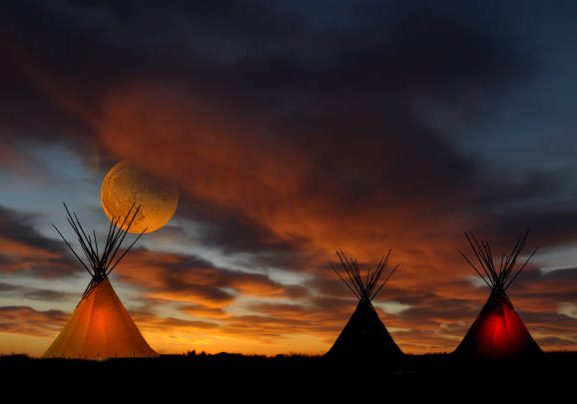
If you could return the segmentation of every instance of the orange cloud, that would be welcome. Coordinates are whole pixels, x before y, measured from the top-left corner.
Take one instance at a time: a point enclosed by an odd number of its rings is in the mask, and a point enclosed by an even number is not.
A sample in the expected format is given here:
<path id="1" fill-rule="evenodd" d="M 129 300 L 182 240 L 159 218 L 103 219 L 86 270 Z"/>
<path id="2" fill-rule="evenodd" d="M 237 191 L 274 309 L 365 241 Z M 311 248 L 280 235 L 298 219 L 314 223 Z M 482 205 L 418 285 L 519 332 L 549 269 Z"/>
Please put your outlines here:
<path id="1" fill-rule="evenodd" d="M 397 315 L 385 315 L 387 323 L 405 351 L 452 350 L 484 304 L 488 290 L 473 287 L 466 279 L 475 275 L 456 251 L 467 247 L 460 231 L 480 224 L 483 218 L 460 208 L 476 195 L 468 194 L 458 174 L 446 171 L 443 159 L 465 171 L 470 169 L 431 136 L 406 140 L 394 139 L 394 144 L 345 128 L 333 127 L 333 138 L 322 131 L 308 134 L 284 132 L 279 126 L 258 120 L 236 103 L 186 95 L 173 89 L 146 85 L 134 85 L 109 92 L 96 125 L 102 145 L 120 158 L 125 158 L 179 184 L 185 197 L 242 217 L 268 231 L 267 235 L 292 244 L 297 254 L 308 257 L 297 270 L 308 272 L 313 276 L 307 287 L 333 295 L 345 293 L 326 268 L 335 248 L 344 248 L 363 260 L 379 258 L 389 248 L 394 248 L 391 262 L 402 266 L 391 282 L 392 294 L 386 294 L 383 299 L 411 305 L 410 309 Z M 286 287 L 274 284 L 265 278 L 245 276 L 228 279 L 218 276 L 218 269 L 192 268 L 181 276 L 182 282 L 204 288 L 233 288 L 239 295 L 258 297 L 287 297 L 300 304 L 308 302 L 306 294 L 289 296 Z M 258 313 L 228 321 L 228 329 L 240 333 L 279 335 L 295 330 L 329 340 L 326 329 L 336 334 L 335 324 L 346 315 L 333 313 L 319 327 L 306 325 L 294 319 L 268 316 Z M 214 309 L 222 309 L 235 303 L 234 295 L 220 297 L 201 295 L 192 287 L 183 292 L 166 286 L 154 296 L 190 302 Z M 432 158 L 418 150 L 413 158 L 419 158 L 423 167 L 412 170 L 405 160 L 413 150 L 410 141 L 422 141 L 441 156 Z M 497 242 L 496 250 L 509 247 L 504 237 Z M 346 143 L 340 144 L 331 141 L 345 135 Z M 398 166 L 407 166 L 408 174 L 399 174 Z M 152 269 L 148 276 L 154 284 L 155 273 Z M 525 301 L 519 300 L 519 307 L 524 308 Z M 416 181 L 412 185 L 401 181 Z M 548 307 L 554 312 L 555 303 Z"/>
<path id="2" fill-rule="evenodd" d="M 0 235 L 0 248 L 3 252 L 4 257 L 8 259 L 12 258 L 18 264 L 11 266 L 11 271 L 15 271 L 29 268 L 29 263 L 36 260 L 40 261 L 43 260 L 49 260 L 57 258 L 61 258 L 61 255 L 46 248 L 38 247 L 30 245 Z M 20 258 L 25 257 L 25 260 Z"/>
<path id="3" fill-rule="evenodd" d="M 433 240 L 426 229 L 442 227 L 464 228 L 472 222 L 440 205 L 434 215 L 429 213 L 437 203 L 433 194 L 424 199 L 416 195 L 407 196 L 398 201 L 399 190 L 394 187 L 395 180 L 384 174 L 382 188 L 370 189 L 373 194 L 369 200 L 359 195 L 347 202 L 347 190 L 341 178 L 323 168 L 308 148 L 318 151 L 318 134 L 311 138 L 311 144 L 288 141 L 294 135 L 277 133 L 241 110 L 237 104 L 217 102 L 210 99 L 188 97 L 171 89 L 137 85 L 118 89 L 110 93 L 96 122 L 97 131 L 104 146 L 120 158 L 125 158 L 179 184 L 187 195 L 212 205 L 225 207 L 264 225 L 281 238 L 300 237 L 309 241 L 312 247 L 331 255 L 336 247 L 347 247 L 353 254 L 367 257 L 380 255 L 389 247 L 397 249 L 401 262 L 417 262 L 411 251 L 413 245 L 432 245 L 439 252 L 426 258 L 435 259 L 445 251 L 454 255 L 455 240 L 459 235 L 437 231 Z M 354 153 L 354 157 L 335 155 L 333 165 L 351 171 L 353 185 L 370 171 L 370 167 L 355 168 L 354 164 L 375 159 L 379 162 L 378 172 L 389 170 L 399 158 L 394 155 L 394 148 L 377 150 L 372 138 L 358 135 L 346 148 L 338 145 L 338 153 Z M 430 271 L 419 271 L 421 277 L 433 277 Z M 336 154 L 332 144 L 325 153 Z M 418 249 L 419 254 L 429 250 Z M 411 270 L 414 264 L 404 268 Z M 419 265 L 427 264 L 420 259 Z"/>
<path id="4" fill-rule="evenodd" d="M 144 250 L 134 250 L 115 274 L 123 281 L 132 284 L 142 289 L 146 298 L 196 304 L 202 307 L 218 309 L 228 306 L 233 303 L 237 296 L 272 297 L 280 298 L 287 297 L 301 296 L 306 292 L 303 288 L 283 285 L 273 281 L 265 275 L 248 273 L 224 268 L 219 268 L 210 263 L 198 257 Z"/>
<path id="5" fill-rule="evenodd" d="M 37 311 L 29 307 L 17 306 L 0 307 L 0 332 L 22 334 L 32 336 L 48 336 L 62 327 L 67 317 L 66 314 L 56 310 L 41 311 Z"/>

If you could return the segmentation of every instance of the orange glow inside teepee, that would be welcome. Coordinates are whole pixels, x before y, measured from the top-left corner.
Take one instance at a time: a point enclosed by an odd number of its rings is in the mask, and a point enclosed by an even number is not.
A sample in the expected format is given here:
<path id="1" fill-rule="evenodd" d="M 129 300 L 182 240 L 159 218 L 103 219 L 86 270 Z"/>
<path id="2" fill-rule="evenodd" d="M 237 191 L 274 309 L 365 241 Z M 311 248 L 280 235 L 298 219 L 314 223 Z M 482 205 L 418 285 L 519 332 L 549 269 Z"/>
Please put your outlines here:
<path id="1" fill-rule="evenodd" d="M 89 293 L 78 305 L 60 334 L 46 352 L 45 357 L 81 358 L 98 359 L 113 357 L 148 357 L 157 355 L 146 342 L 127 311 L 114 291 L 107 278 L 92 289 Z"/>

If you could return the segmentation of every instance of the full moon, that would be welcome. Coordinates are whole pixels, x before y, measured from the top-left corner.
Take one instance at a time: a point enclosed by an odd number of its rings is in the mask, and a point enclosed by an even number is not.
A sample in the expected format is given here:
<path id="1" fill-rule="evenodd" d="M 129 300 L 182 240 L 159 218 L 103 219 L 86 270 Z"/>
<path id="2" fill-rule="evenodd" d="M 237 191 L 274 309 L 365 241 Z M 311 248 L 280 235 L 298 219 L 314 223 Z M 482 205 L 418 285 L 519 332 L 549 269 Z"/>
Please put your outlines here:
<path id="1" fill-rule="evenodd" d="M 157 178 L 125 161 L 121 161 L 111 168 L 104 178 L 101 188 L 101 200 L 103 209 L 108 218 L 112 221 L 121 216 L 120 223 L 124 220 L 132 205 L 141 207 L 129 230 L 132 233 L 150 233 L 164 226 L 172 217 L 177 207 L 179 198 L 178 191 L 176 187 Z M 126 228 L 127 224 L 122 227 Z"/>

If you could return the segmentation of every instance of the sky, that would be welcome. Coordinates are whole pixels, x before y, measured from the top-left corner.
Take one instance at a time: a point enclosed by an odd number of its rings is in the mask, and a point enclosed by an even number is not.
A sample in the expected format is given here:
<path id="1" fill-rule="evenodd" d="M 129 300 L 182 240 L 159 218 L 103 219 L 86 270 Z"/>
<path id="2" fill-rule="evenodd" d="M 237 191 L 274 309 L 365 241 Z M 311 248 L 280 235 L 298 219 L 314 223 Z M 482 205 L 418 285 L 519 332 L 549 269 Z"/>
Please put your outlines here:
<path id="1" fill-rule="evenodd" d="M 320 354 L 328 350 L 356 306 L 355 298 L 329 269 L 338 262 L 334 250 L 342 249 L 365 265 L 373 265 L 391 248 L 391 263 L 401 267 L 373 303 L 401 349 L 406 353 L 449 352 L 456 348 L 489 294 L 457 251 L 468 249 L 463 233 L 467 228 L 493 243 L 494 251 L 507 252 L 522 233 L 530 227 L 528 247 L 540 249 L 508 294 L 535 339 L 546 350 L 577 350 L 577 95 L 576 6 L 572 1 L 445 1 L 441 2 L 340 0 L 300 1 L 119 1 L 24 0 L 0 2 L 0 353 L 42 354 L 62 327 L 89 281 L 49 224 L 66 225 L 63 200 L 79 213 L 88 228 L 105 231 L 108 221 L 100 205 L 100 186 L 105 173 L 123 159 L 179 187 L 180 203 L 173 219 L 162 229 L 146 235 L 112 274 L 112 283 L 150 345 L 160 353 L 215 352 Z"/>

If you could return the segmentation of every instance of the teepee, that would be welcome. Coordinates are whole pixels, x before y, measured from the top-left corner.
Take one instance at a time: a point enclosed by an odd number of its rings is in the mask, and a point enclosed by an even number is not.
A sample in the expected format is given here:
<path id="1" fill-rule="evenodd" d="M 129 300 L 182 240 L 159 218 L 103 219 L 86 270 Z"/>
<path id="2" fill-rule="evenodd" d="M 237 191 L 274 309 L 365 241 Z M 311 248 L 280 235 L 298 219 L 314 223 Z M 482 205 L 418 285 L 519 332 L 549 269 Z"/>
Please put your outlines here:
<path id="1" fill-rule="evenodd" d="M 124 219 L 117 218 L 110 223 L 104 246 L 99 247 L 95 232 L 86 233 L 76 214 L 71 213 L 64 204 L 67 214 L 67 219 L 77 238 L 85 258 L 81 258 L 79 254 L 62 234 L 57 227 L 53 226 L 81 265 L 91 276 L 91 280 L 80 301 L 60 333 L 45 353 L 44 357 L 95 359 L 103 359 L 113 357 L 153 357 L 158 355 L 146 342 L 126 309 L 113 289 L 108 276 L 143 234 L 138 235 L 124 251 L 120 250 L 132 223 L 139 212 L 139 208 L 133 205 Z"/>
<path id="2" fill-rule="evenodd" d="M 478 265 L 474 264 L 466 255 L 460 252 L 467 262 L 491 290 L 488 300 L 455 352 L 458 355 L 486 359 L 496 359 L 519 358 L 542 353 L 541 349 L 532 337 L 521 319 L 515 310 L 506 292 L 523 270 L 536 251 L 532 252 L 524 262 L 515 269 L 519 256 L 525 247 L 528 234 L 528 231 L 518 240 L 510 255 L 501 257 L 499 267 L 495 266 L 489 242 L 479 242 L 469 230 L 465 235 L 477 260 Z"/>
<path id="3" fill-rule="evenodd" d="M 386 268 L 391 251 L 372 269 L 368 268 L 363 275 L 356 259 L 350 259 L 341 251 L 337 251 L 337 255 L 342 265 L 344 275 L 333 266 L 332 269 L 347 287 L 359 300 L 358 305 L 334 344 L 327 353 L 327 357 L 362 360 L 367 358 L 396 359 L 402 357 L 402 352 L 391 336 L 381 320 L 371 302 L 377 295 L 398 268 L 394 267 L 385 277 Z"/>

